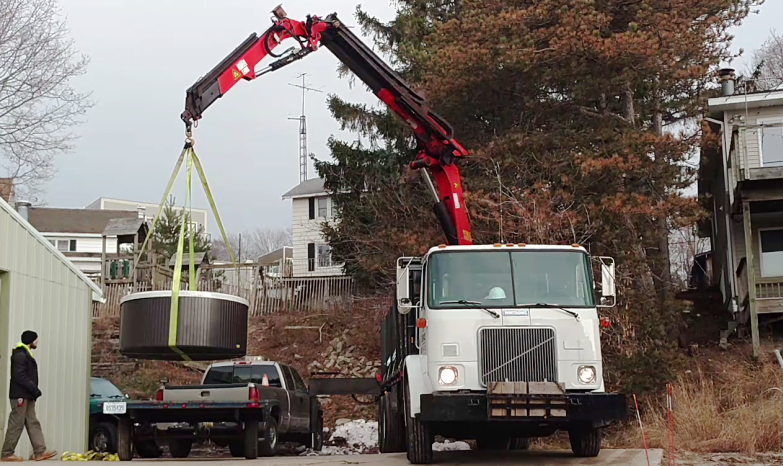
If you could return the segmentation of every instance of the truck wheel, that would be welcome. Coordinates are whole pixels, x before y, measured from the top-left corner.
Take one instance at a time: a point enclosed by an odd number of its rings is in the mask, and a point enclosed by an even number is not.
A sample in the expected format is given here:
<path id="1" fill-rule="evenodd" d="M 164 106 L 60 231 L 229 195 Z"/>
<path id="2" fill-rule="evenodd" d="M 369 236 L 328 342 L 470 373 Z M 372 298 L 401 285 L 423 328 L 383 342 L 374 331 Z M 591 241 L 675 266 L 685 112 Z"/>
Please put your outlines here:
<path id="1" fill-rule="evenodd" d="M 193 444 L 192 440 L 184 439 L 173 439 L 169 441 L 169 451 L 170 455 L 174 458 L 187 458 L 189 455 Z"/>
<path id="2" fill-rule="evenodd" d="M 431 426 L 427 423 L 421 421 L 419 417 L 410 417 L 410 390 L 406 383 L 406 397 L 407 435 L 408 439 L 407 452 L 407 458 L 411 464 L 430 464 L 433 460 L 433 451 L 432 447 L 434 440 L 434 436 L 432 433 Z"/>
<path id="3" fill-rule="evenodd" d="M 133 425 L 130 418 L 126 417 L 120 417 L 118 424 L 117 453 L 120 461 L 131 461 L 133 458 L 133 443 L 132 439 Z"/>
<path id="4" fill-rule="evenodd" d="M 135 445 L 135 450 L 139 457 L 146 459 L 151 459 L 160 458 L 163 452 L 156 442 L 152 440 L 148 440 L 146 441 L 142 441 Z"/>
<path id="5" fill-rule="evenodd" d="M 263 433 L 263 439 L 260 440 L 258 448 L 260 456 L 274 456 L 278 438 L 277 421 L 271 416 L 266 423 L 266 427 Z"/>
<path id="6" fill-rule="evenodd" d="M 116 453 L 118 432 L 117 426 L 112 423 L 102 422 L 95 427 L 90 434 L 90 449 L 98 453 Z"/>
<path id="7" fill-rule="evenodd" d="M 394 391 L 383 395 L 379 400 L 379 437 L 381 453 L 393 453 L 405 451 L 405 433 L 404 418 L 399 412 L 395 412 L 391 398 L 395 395 Z"/>
<path id="8" fill-rule="evenodd" d="M 587 426 L 573 426 L 569 431 L 569 438 L 572 450 L 575 456 L 580 457 L 595 457 L 599 455 L 601 448 L 601 429 L 597 427 Z"/>
<path id="9" fill-rule="evenodd" d="M 244 443 L 240 442 L 233 442 L 229 444 L 229 450 L 232 457 L 236 458 L 245 457 Z"/>
<path id="10" fill-rule="evenodd" d="M 259 434 L 259 423 L 257 419 L 252 418 L 245 421 L 244 436 L 244 458 L 251 460 L 258 458 Z"/>
<path id="11" fill-rule="evenodd" d="M 509 450 L 529 450 L 530 448 L 531 442 L 530 438 L 520 437 L 515 437 L 511 439 Z"/>

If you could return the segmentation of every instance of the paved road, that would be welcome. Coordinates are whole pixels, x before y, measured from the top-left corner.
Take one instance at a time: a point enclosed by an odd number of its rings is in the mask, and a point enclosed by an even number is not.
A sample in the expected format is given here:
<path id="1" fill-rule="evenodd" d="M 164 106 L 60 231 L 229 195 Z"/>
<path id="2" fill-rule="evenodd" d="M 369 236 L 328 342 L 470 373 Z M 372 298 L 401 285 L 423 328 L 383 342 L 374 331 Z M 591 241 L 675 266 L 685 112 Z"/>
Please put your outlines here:
<path id="1" fill-rule="evenodd" d="M 574 458 L 570 452 L 545 452 L 539 451 L 513 452 L 485 452 L 471 451 L 441 452 L 435 453 L 435 464 L 443 466 L 493 466 L 497 465 L 574 466 L 580 465 L 603 466 L 647 466 L 647 457 L 644 450 L 605 450 L 596 458 Z M 279 457 L 258 459 L 248 463 L 262 465 L 301 466 L 349 465 L 390 466 L 405 466 L 409 464 L 404 454 L 386 454 L 384 455 L 361 455 L 298 457 Z M 192 466 L 193 461 L 205 461 L 213 463 L 209 466 L 219 466 L 226 465 L 237 466 L 242 460 L 207 459 L 195 460 L 187 461 L 161 460 L 168 466 Z M 663 450 L 650 450 L 650 466 L 662 466 Z M 135 459 L 133 463 L 146 461 Z"/>

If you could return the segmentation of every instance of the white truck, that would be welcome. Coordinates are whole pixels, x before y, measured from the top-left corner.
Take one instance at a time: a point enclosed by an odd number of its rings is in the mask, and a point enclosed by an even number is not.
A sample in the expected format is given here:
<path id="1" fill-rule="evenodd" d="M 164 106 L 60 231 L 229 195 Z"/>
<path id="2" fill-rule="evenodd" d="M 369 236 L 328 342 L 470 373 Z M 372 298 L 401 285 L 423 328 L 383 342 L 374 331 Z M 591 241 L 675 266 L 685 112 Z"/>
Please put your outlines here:
<path id="1" fill-rule="evenodd" d="M 478 246 L 439 246 L 430 249 L 424 257 L 398 259 L 397 300 L 387 317 L 383 330 L 383 364 L 382 393 L 379 403 L 379 439 L 382 453 L 406 451 L 411 464 L 431 463 L 433 435 L 477 440 L 479 448 L 526 449 L 531 437 L 549 436 L 559 430 L 567 430 L 574 455 L 582 457 L 598 456 L 601 446 L 601 428 L 614 420 L 628 418 L 625 395 L 604 393 L 598 308 L 615 306 L 614 261 L 607 257 L 595 258 L 601 272 L 600 290 L 597 294 L 591 257 L 583 247 L 499 244 Z"/>

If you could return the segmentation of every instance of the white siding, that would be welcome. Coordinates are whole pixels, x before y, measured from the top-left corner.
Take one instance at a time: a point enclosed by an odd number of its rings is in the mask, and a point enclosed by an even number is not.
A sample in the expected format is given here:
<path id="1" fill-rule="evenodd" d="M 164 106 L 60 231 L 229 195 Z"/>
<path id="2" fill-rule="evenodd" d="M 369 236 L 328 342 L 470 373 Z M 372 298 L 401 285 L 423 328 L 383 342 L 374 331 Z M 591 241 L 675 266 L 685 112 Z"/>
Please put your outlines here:
<path id="1" fill-rule="evenodd" d="M 340 264 L 329 268 L 318 267 L 317 254 L 315 272 L 308 272 L 307 259 L 308 261 L 308 244 L 312 243 L 316 244 L 316 250 L 318 244 L 327 244 L 321 232 L 322 224 L 326 220 L 322 218 L 318 218 L 311 220 L 309 217 L 309 202 L 308 198 L 296 198 L 292 200 L 292 211 L 293 215 L 292 222 L 294 273 L 295 276 L 308 274 L 327 275 L 342 275 L 342 268 Z M 328 212 L 331 216 L 331 202 L 329 202 Z"/>
<path id="2" fill-rule="evenodd" d="M 88 431 L 92 293 L 98 289 L 88 284 L 89 280 L 74 269 L 73 265 L 42 238 L 4 202 L 0 201 L 0 279 L 2 283 L 0 293 L 0 375 L 3 379 L 0 388 L 0 435 L 4 436 L 10 407 L 8 401 L 8 381 L 10 377 L 9 351 L 19 340 L 21 333 L 29 328 L 39 333 L 40 345 L 34 355 L 39 365 L 40 385 L 43 395 L 37 406 L 37 413 L 42 425 L 48 448 L 60 452 L 86 450 Z M 17 453 L 26 459 L 32 452 L 25 433 L 18 445 Z"/>
<path id="3" fill-rule="evenodd" d="M 783 214 L 757 214 L 752 216 L 751 221 L 752 233 L 753 231 L 752 245 L 754 253 L 753 268 L 755 273 L 756 281 L 763 281 L 761 277 L 761 267 L 759 251 L 759 229 L 775 227 L 783 227 Z M 734 270 L 735 272 L 739 264 L 740 260 L 746 257 L 746 253 L 744 229 L 743 223 L 734 223 L 734 230 L 735 264 Z"/>
<path id="4" fill-rule="evenodd" d="M 754 127 L 740 129 L 740 141 L 741 147 L 744 152 L 742 165 L 744 169 L 744 160 L 747 160 L 748 168 L 758 168 L 762 167 L 762 158 L 760 152 L 760 136 L 759 129 Z M 749 108 L 746 118 L 746 125 L 751 126 L 758 124 L 766 119 L 775 118 L 783 118 L 783 107 L 766 107 L 762 108 Z M 737 113 L 740 115 L 745 115 L 744 111 Z"/>

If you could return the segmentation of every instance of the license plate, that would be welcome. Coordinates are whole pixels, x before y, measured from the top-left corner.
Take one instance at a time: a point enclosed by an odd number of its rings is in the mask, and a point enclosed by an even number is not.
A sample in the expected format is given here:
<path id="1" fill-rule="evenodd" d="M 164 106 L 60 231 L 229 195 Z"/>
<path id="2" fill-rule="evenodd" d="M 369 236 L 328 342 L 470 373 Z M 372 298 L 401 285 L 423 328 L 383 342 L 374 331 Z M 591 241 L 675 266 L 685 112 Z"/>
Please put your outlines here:
<path id="1" fill-rule="evenodd" d="M 127 405 L 125 402 L 108 402 L 103 404 L 103 414 L 126 414 Z"/>

